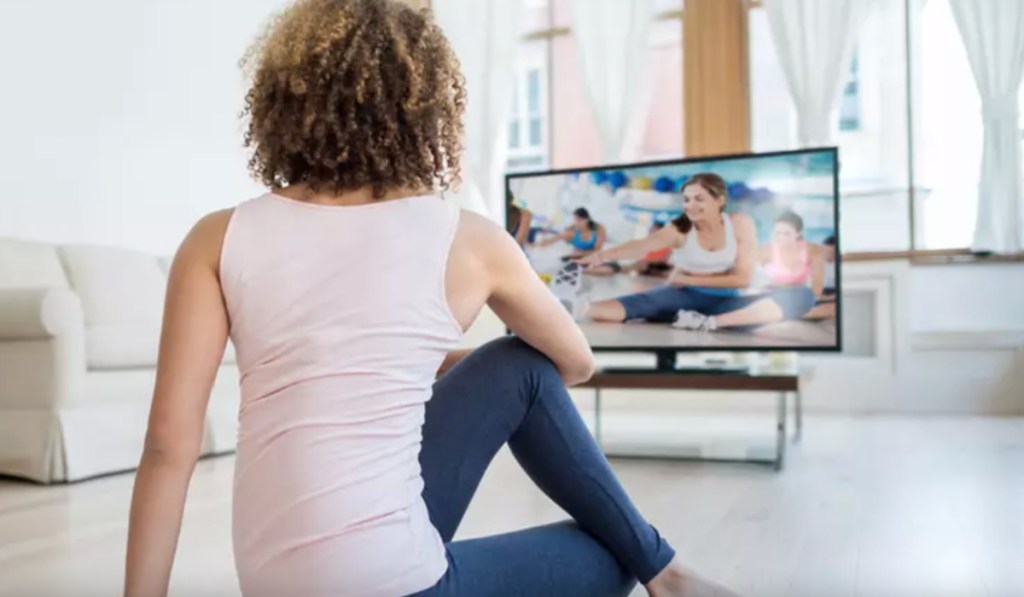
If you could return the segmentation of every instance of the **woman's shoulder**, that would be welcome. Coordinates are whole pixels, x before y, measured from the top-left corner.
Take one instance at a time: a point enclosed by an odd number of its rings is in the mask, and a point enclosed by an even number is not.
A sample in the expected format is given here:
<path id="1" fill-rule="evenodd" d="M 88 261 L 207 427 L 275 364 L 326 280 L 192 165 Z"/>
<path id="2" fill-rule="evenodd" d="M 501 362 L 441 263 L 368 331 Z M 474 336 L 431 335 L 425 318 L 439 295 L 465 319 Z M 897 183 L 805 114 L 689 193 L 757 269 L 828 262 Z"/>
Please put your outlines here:
<path id="1" fill-rule="evenodd" d="M 217 245 L 218 249 L 226 233 L 236 208 L 229 208 L 211 212 L 202 217 L 195 223 L 185 240 L 204 245 Z"/>
<path id="2" fill-rule="evenodd" d="M 521 257 L 522 249 L 512 235 L 506 230 L 487 217 L 468 210 L 462 210 L 457 227 L 451 250 L 457 258 L 464 258 L 486 266 L 504 263 L 510 259 Z"/>
<path id="3" fill-rule="evenodd" d="M 461 209 L 456 230 L 456 240 L 464 241 L 470 246 L 476 246 L 482 249 L 493 246 L 508 238 L 512 238 L 508 231 L 484 215 L 465 209 Z"/>
<path id="4" fill-rule="evenodd" d="M 749 214 L 741 212 L 730 212 L 728 215 L 730 220 L 734 225 L 741 224 L 752 224 L 754 221 L 752 217 Z"/>
<path id="5" fill-rule="evenodd" d="M 735 230 L 748 232 L 752 231 L 756 231 L 756 229 L 753 218 L 749 215 L 745 213 L 729 213 L 729 218 Z"/>
<path id="6" fill-rule="evenodd" d="M 180 265 L 189 266 L 199 265 L 208 266 L 215 270 L 219 270 L 220 265 L 222 248 L 232 216 L 236 208 L 228 208 L 209 213 L 201 218 L 194 224 L 177 250 L 174 261 Z"/>

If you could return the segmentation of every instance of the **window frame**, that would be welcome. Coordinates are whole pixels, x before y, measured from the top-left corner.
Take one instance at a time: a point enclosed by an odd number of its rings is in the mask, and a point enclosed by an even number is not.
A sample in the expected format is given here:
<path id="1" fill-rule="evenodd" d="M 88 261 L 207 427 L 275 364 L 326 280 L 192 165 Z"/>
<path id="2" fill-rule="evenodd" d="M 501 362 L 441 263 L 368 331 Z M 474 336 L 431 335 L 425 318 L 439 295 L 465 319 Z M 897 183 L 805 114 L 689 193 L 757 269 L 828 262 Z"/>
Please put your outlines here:
<path id="1" fill-rule="evenodd" d="M 511 172 L 546 168 L 550 162 L 551 146 L 549 119 L 551 105 L 550 94 L 550 52 L 545 42 L 530 40 L 525 44 L 529 46 L 537 44 L 538 48 L 524 59 L 519 60 L 514 67 L 513 98 L 510 103 L 508 116 L 506 120 L 506 158 L 505 169 Z M 535 111 L 531 111 L 529 80 L 532 73 L 537 73 L 538 92 L 539 100 Z M 540 120 L 541 135 L 540 144 L 529 144 L 531 129 L 534 120 Z M 517 127 L 518 137 L 516 146 L 512 147 L 511 132 L 513 124 Z M 516 161 L 529 163 L 516 165 Z"/>

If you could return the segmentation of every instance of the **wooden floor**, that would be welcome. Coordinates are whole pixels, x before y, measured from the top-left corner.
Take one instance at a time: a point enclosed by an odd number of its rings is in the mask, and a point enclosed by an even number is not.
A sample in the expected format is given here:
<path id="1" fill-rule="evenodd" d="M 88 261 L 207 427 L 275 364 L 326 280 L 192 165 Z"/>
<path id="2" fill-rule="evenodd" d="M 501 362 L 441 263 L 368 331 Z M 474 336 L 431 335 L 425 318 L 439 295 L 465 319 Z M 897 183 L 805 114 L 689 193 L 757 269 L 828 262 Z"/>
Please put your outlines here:
<path id="1" fill-rule="evenodd" d="M 640 507 L 695 568 L 744 594 L 754 596 L 867 597 L 1024 596 L 1024 419 L 844 419 L 810 418 L 801 444 L 791 450 L 787 469 L 780 474 L 758 466 L 614 460 L 614 467 Z M 119 595 L 126 521 L 132 475 L 121 475 L 69 486 L 45 487 L 0 480 L 0 595 L 23 597 Z M 237 595 L 230 548 L 231 457 L 201 462 L 192 486 L 170 594 L 185 596 Z M 506 453 L 493 464 L 460 532 L 465 537 L 498 532 L 563 518 L 561 513 L 531 485 Z"/>

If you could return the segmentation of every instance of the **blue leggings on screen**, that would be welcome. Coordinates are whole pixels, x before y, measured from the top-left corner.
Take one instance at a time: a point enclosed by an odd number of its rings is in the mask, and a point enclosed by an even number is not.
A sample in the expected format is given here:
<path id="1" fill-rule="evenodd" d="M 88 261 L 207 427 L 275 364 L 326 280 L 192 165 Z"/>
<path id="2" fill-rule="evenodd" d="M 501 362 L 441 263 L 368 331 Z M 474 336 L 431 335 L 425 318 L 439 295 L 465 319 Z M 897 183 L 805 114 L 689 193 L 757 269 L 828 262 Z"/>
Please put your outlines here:
<path id="1" fill-rule="evenodd" d="M 817 304 L 817 299 L 814 293 L 809 287 L 803 286 L 794 286 L 790 287 L 773 288 L 769 296 L 782 310 L 784 320 L 792 320 L 801 318 L 809 312 Z"/>
<path id="2" fill-rule="evenodd" d="M 695 311 L 710 316 L 719 315 L 741 309 L 764 297 L 762 296 L 740 296 L 736 294 L 714 294 L 691 288 L 679 288 L 669 285 L 664 285 L 645 292 L 621 297 L 617 299 L 624 307 L 626 314 L 626 320 L 640 320 L 669 323 L 675 320 L 678 311 L 683 310 Z"/>
<path id="3" fill-rule="evenodd" d="M 674 558 L 674 551 L 632 504 L 586 427 L 551 361 L 517 338 L 501 338 L 474 351 L 436 383 L 432 399 L 427 403 L 421 457 L 425 499 L 432 521 L 446 543 L 449 569 L 436 585 L 416 595 L 420 597 L 514 597 L 627 596 L 638 581 L 646 584 Z M 451 541 L 484 473 L 495 454 L 507 442 L 515 458 L 538 487 L 575 520 L 493 536 L 460 541 Z"/>
<path id="4" fill-rule="evenodd" d="M 641 293 L 621 297 L 617 299 L 623 306 L 626 314 L 625 321 L 638 320 L 669 323 L 674 321 L 680 310 L 694 311 L 709 316 L 716 316 L 737 311 L 763 299 L 773 300 L 782 310 L 784 320 L 798 319 L 808 312 L 815 304 L 814 292 L 808 287 L 786 287 L 774 289 L 766 293 L 757 295 L 719 294 L 693 288 L 682 288 L 666 285 Z"/>

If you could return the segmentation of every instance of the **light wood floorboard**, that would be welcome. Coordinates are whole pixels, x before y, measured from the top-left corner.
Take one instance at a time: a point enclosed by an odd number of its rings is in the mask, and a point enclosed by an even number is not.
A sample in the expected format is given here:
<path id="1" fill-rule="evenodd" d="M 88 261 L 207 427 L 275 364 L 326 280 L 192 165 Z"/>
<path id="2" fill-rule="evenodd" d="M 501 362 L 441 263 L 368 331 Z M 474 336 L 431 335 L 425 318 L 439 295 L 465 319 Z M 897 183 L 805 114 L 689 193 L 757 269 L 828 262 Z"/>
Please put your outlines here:
<path id="1" fill-rule="evenodd" d="M 780 473 L 759 466 L 618 460 L 613 465 L 640 508 L 695 568 L 747 595 L 787 597 L 1016 597 L 1024 595 L 1024 419 L 926 418 L 813 418 L 808 419 L 803 443 L 791 448 L 786 470 Z M 43 487 L 8 480 L 0 481 L 0 595 L 6 597 L 119 595 L 127 514 L 133 476 L 120 475 L 67 486 Z M 230 548 L 231 457 L 201 461 L 192 485 L 172 585 L 172 596 L 238 595 Z M 478 536 L 561 519 L 564 514 L 533 487 L 508 454 L 502 453 L 489 471 L 460 531 L 462 537 Z M 672 437 L 664 431 L 699 427 L 700 419 L 629 421 L 618 426 L 608 417 L 609 434 Z M 755 441 L 771 441 L 770 419 L 747 424 Z"/>

